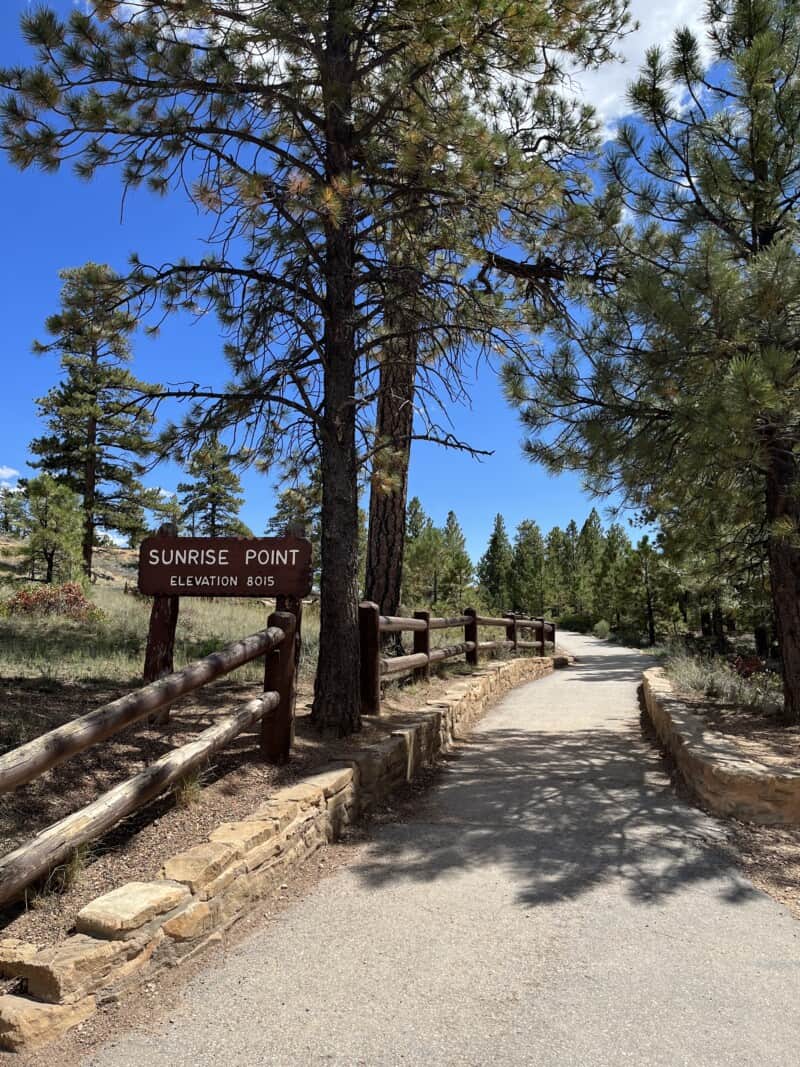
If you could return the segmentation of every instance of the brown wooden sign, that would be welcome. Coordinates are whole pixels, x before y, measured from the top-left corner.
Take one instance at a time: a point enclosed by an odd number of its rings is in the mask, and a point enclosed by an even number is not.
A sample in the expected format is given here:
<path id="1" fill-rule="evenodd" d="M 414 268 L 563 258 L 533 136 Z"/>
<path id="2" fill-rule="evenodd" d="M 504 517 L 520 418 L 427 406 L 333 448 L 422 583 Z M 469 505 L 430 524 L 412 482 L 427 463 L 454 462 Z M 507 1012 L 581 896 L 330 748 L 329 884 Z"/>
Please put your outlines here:
<path id="1" fill-rule="evenodd" d="M 139 589 L 143 594 L 161 596 L 195 596 L 272 597 L 278 595 L 304 597 L 312 590 L 311 544 L 308 540 L 297 537 L 247 539 L 232 537 L 211 538 L 154 536 L 146 539 L 141 544 L 139 558 Z"/>

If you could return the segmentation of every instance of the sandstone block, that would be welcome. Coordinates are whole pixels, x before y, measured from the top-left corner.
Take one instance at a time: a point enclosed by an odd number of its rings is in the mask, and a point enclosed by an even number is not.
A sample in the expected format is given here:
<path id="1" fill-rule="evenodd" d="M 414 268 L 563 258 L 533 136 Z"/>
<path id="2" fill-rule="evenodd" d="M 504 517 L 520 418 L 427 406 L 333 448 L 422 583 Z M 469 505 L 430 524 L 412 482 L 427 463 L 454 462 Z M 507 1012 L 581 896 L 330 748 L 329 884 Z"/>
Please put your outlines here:
<path id="1" fill-rule="evenodd" d="M 383 766 L 383 758 L 380 752 L 373 751 L 372 746 L 367 746 L 362 750 L 354 753 L 351 759 L 360 787 L 368 787 L 372 785 L 382 772 Z"/>
<path id="2" fill-rule="evenodd" d="M 204 901 L 191 901 L 186 908 L 165 923 L 162 928 L 165 934 L 174 940 L 182 942 L 195 939 L 210 930 L 212 926 L 212 914 L 210 904 Z"/>
<path id="3" fill-rule="evenodd" d="M 248 876 L 244 875 L 236 879 L 221 893 L 214 898 L 210 904 L 214 928 L 229 926 L 249 904 L 252 899 L 252 888 Z"/>
<path id="4" fill-rule="evenodd" d="M 277 834 L 275 820 L 270 818 L 261 820 L 254 819 L 237 822 L 226 823 L 217 828 L 209 835 L 209 839 L 214 842 L 221 842 L 232 846 L 244 854 Z"/>
<path id="5" fill-rule="evenodd" d="M 294 801 L 299 805 L 302 811 L 312 807 L 319 807 L 323 804 L 324 795 L 321 788 L 301 782 L 293 786 L 284 788 L 273 795 L 272 799 L 279 802 Z"/>
<path id="6" fill-rule="evenodd" d="M 162 877 L 185 884 L 193 893 L 203 888 L 219 876 L 230 863 L 241 856 L 241 849 L 223 842 L 209 842 L 191 848 L 168 859 L 162 868 Z"/>
<path id="7" fill-rule="evenodd" d="M 348 765 L 327 765 L 310 777 L 303 778 L 302 785 L 316 787 L 322 790 L 324 797 L 327 798 L 343 789 L 353 781 L 353 768 Z"/>
<path id="8" fill-rule="evenodd" d="M 204 901 L 211 900 L 224 890 L 235 880 L 246 871 L 246 865 L 244 861 L 241 861 L 234 865 L 229 865 L 223 872 L 210 882 L 197 890 L 197 895 L 199 899 Z"/>
<path id="9" fill-rule="evenodd" d="M 272 819 L 276 825 L 276 829 L 280 831 L 290 824 L 300 811 L 300 805 L 295 801 L 285 801 L 273 799 L 269 800 L 254 811 L 252 815 L 247 817 L 247 821 L 261 821 Z"/>
<path id="10" fill-rule="evenodd" d="M 130 882 L 92 901 L 79 912 L 76 919 L 76 928 L 78 932 L 109 939 L 118 939 L 131 931 L 136 930 L 152 920 L 177 908 L 189 898 L 189 892 L 185 885 L 163 881 L 155 882 Z"/>
<path id="11" fill-rule="evenodd" d="M 37 1002 L 21 996 L 3 995 L 0 999 L 0 1048 L 15 1052 L 37 1048 L 55 1039 L 68 1030 L 89 1018 L 95 1010 L 95 997 L 87 997 L 70 1005 L 56 1005 Z"/>
<path id="12" fill-rule="evenodd" d="M 281 850 L 285 843 L 285 837 L 274 835 L 269 839 L 257 847 L 249 850 L 243 858 L 242 863 L 246 871 L 250 872 L 260 867 L 278 854 Z"/>
<path id="13" fill-rule="evenodd" d="M 16 938 L 0 939 L 0 976 L 11 978 L 15 977 L 16 973 L 13 969 L 15 965 L 26 962 L 34 957 L 40 951 L 36 945 Z"/>
<path id="14" fill-rule="evenodd" d="M 148 951 L 147 945 L 136 939 L 122 940 L 96 939 L 84 934 L 77 934 L 56 945 L 42 950 L 31 958 L 10 966 L 11 976 L 25 979 L 30 995 L 49 1003 L 75 1003 L 110 981 L 109 975 L 132 959 Z"/>

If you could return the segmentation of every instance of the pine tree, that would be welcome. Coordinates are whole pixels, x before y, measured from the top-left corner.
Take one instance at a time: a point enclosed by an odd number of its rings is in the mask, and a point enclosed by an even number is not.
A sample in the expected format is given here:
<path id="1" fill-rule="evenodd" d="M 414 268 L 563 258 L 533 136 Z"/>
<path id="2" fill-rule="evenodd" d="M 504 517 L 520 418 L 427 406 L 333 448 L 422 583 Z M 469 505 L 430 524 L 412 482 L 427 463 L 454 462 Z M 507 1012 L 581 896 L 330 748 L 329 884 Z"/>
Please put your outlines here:
<path id="1" fill-rule="evenodd" d="M 186 530 L 183 508 L 177 493 L 164 494 L 162 491 L 158 509 L 159 516 L 162 522 L 170 524 L 175 527 L 178 534 L 183 534 Z"/>
<path id="2" fill-rule="evenodd" d="M 531 520 L 525 520 L 519 524 L 514 538 L 512 573 L 512 606 L 514 611 L 527 616 L 542 616 L 545 612 L 545 547 L 543 538 L 538 524 Z"/>
<path id="3" fill-rule="evenodd" d="M 277 496 L 274 511 L 267 524 L 265 532 L 271 536 L 283 536 L 292 528 L 301 527 L 312 546 L 312 562 L 315 578 L 318 583 L 320 573 L 321 513 L 322 486 L 319 466 L 312 466 L 307 477 L 296 476 L 291 484 L 287 485 Z"/>
<path id="4" fill-rule="evenodd" d="M 512 586 L 513 580 L 513 554 L 502 514 L 498 514 L 495 518 L 493 529 L 485 554 L 478 563 L 477 571 L 481 587 L 485 594 L 489 604 L 494 611 L 509 611 L 513 596 Z"/>
<path id="5" fill-rule="evenodd" d="M 530 365 L 528 377 L 509 370 L 509 391 L 522 401 L 532 434 L 530 454 L 555 469 L 578 468 L 596 492 L 619 491 L 652 522 L 664 518 L 688 541 L 712 545 L 711 518 L 727 546 L 720 559 L 730 561 L 739 544 L 746 559 L 759 547 L 769 569 L 772 604 L 782 656 L 786 717 L 800 721 L 800 385 L 797 322 L 800 311 L 800 248 L 797 241 L 797 212 L 800 207 L 800 3 L 796 0 L 711 0 L 707 16 L 711 53 L 707 59 L 691 32 L 679 31 L 669 51 L 654 47 L 630 94 L 639 121 L 624 125 L 610 162 L 606 197 L 617 201 L 620 219 L 617 244 L 618 284 L 591 299 L 588 316 L 572 318 L 547 360 Z M 623 205 L 633 221 L 622 222 Z"/>
<path id="6" fill-rule="evenodd" d="M 624 617 L 628 615 L 631 606 L 628 585 L 626 578 L 629 571 L 629 559 L 632 549 L 630 541 L 621 525 L 614 523 L 609 528 L 605 536 L 598 564 L 596 583 L 596 604 L 595 608 L 598 618 L 605 618 L 613 628 L 620 628 Z"/>
<path id="7" fill-rule="evenodd" d="M 403 131 L 398 146 L 397 211 L 387 231 L 387 301 L 384 332 L 381 342 L 370 494 L 370 528 L 367 565 L 367 598 L 379 603 L 386 614 L 396 614 L 399 605 L 409 464 L 414 434 L 431 433 L 453 447 L 470 447 L 440 432 L 434 423 L 430 389 L 416 387 L 432 365 L 448 384 L 447 399 L 459 398 L 464 375 L 460 365 L 470 345 L 498 345 L 506 308 L 476 302 L 474 288 L 461 293 L 455 286 L 442 303 L 430 299 L 421 262 L 452 251 L 457 245 L 476 248 L 483 286 L 505 290 L 506 295 L 539 294 L 542 310 L 550 312 L 557 301 L 555 294 L 566 278 L 587 266 L 573 248 L 558 247 L 558 260 L 545 252 L 543 244 L 558 245 L 551 235 L 563 229 L 561 215 L 570 195 L 582 183 L 586 157 L 595 146 L 595 130 L 584 109 L 569 107 L 566 72 L 553 66 L 524 104 L 518 95 L 512 105 L 517 122 L 525 110 L 527 128 L 538 131 L 534 139 L 509 139 L 498 131 L 496 104 L 505 92 L 498 82 L 473 101 L 470 123 L 448 122 L 446 155 L 426 104 L 424 86 L 415 85 L 409 99 L 411 138 Z M 522 264 L 487 249 L 484 234 L 496 223 L 491 211 L 503 217 L 507 244 L 516 218 L 524 218 L 529 239 L 531 224 L 537 224 L 542 246 Z M 558 52 L 570 56 L 573 69 L 587 60 L 586 38 L 563 39 L 560 22 L 541 19 L 532 28 L 544 53 L 559 39 Z M 439 190 L 468 186 L 486 214 L 469 211 L 454 214 L 433 189 L 422 193 L 424 177 L 434 164 Z M 457 78 L 450 84 L 454 102 L 464 91 Z M 625 24 L 620 5 L 616 26 L 621 32 Z M 516 293 L 508 277 L 524 280 Z M 589 31 L 604 34 L 602 19 Z M 447 323 L 444 345 L 439 328 Z M 405 195 L 399 177 L 405 175 Z"/>
<path id="8" fill-rule="evenodd" d="M 442 532 L 442 565 L 439 594 L 442 604 L 455 610 L 463 610 L 465 595 L 472 579 L 474 567 L 466 548 L 465 538 L 454 511 L 449 511 Z"/>
<path id="9" fill-rule="evenodd" d="M 14 537 L 22 536 L 26 528 L 25 506 L 23 493 L 21 487 L 0 486 L 0 531 L 7 536 Z"/>
<path id="10" fill-rule="evenodd" d="M 577 549 L 578 566 L 577 571 L 577 600 L 576 607 L 579 612 L 596 616 L 598 607 L 597 599 L 597 581 L 604 541 L 603 530 L 598 512 L 593 508 L 582 527 L 578 536 Z"/>
<path id="11" fill-rule="evenodd" d="M 579 532 L 576 521 L 572 518 L 565 528 L 562 543 L 561 573 L 564 584 L 568 604 L 571 610 L 580 612 L 580 568 L 579 545 Z"/>
<path id="12" fill-rule="evenodd" d="M 565 563 L 566 553 L 564 541 L 564 532 L 558 527 L 554 527 L 548 532 L 545 543 L 545 613 L 551 613 L 557 618 L 567 611 L 568 605 L 568 576 L 565 570 Z"/>
<path id="13" fill-rule="evenodd" d="M 238 517 L 244 499 L 241 495 L 241 481 L 232 468 L 232 459 L 227 449 L 216 437 L 212 437 L 191 456 L 186 471 L 193 480 L 177 485 L 181 499 L 183 520 L 194 534 L 211 537 L 236 536 L 251 536 L 250 531 Z"/>
<path id="14" fill-rule="evenodd" d="M 402 593 L 404 602 L 410 611 L 432 606 L 440 599 L 440 583 L 444 561 L 444 540 L 441 531 L 425 513 L 419 500 L 416 496 L 410 501 L 407 518 L 406 545 L 404 560 Z"/>
<path id="15" fill-rule="evenodd" d="M 140 460 L 152 451 L 150 432 L 154 416 L 130 402 L 145 387 L 125 366 L 131 359 L 129 338 L 137 326 L 135 317 L 125 309 L 126 288 L 122 280 L 108 266 L 89 263 L 82 267 L 62 271 L 61 310 L 47 319 L 46 327 L 54 340 L 34 346 L 38 353 L 58 352 L 64 378 L 38 402 L 40 415 L 46 419 L 49 433 L 34 440 L 30 448 L 37 458 L 32 465 L 52 475 L 81 497 L 83 514 L 82 557 L 85 574 L 91 575 L 93 550 L 97 529 L 115 530 L 135 541 L 144 531 L 143 507 L 158 508 L 157 491 L 145 489 L 140 479 L 144 469 Z"/>
<path id="16" fill-rule="evenodd" d="M 72 580 L 80 569 L 81 551 L 81 513 L 79 497 L 66 486 L 57 482 L 48 473 L 26 481 L 24 493 L 27 507 L 27 521 L 28 535 L 24 552 L 24 561 L 34 579 L 42 575 L 42 580 L 47 583 Z"/>

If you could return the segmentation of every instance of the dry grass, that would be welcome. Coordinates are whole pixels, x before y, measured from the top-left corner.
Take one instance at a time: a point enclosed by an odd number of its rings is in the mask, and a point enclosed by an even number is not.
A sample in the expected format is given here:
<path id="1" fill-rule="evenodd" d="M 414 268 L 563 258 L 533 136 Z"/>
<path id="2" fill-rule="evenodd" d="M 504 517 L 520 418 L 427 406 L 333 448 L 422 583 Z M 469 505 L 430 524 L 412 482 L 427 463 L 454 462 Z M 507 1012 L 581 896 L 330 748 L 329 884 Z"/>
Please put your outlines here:
<path id="1" fill-rule="evenodd" d="M 36 681 L 44 687 L 121 685 L 132 686 L 140 684 L 149 620 L 151 601 L 132 592 L 136 581 L 136 553 L 125 549 L 98 549 L 96 555 L 97 581 L 88 589 L 88 595 L 101 612 L 99 619 L 84 622 L 58 617 L 32 617 L 0 615 L 0 679 Z M 182 598 L 176 636 L 175 663 L 177 669 L 239 638 L 263 629 L 273 607 L 270 601 L 227 598 Z M 0 538 L 0 606 L 23 581 L 16 568 L 17 542 Z M 318 645 L 319 616 L 315 606 L 309 606 L 303 614 L 303 675 L 313 677 Z M 0 725 L 0 749 L 18 744 L 42 730 L 34 727 L 32 734 L 22 722 L 4 720 Z M 234 677 L 237 682 L 256 683 L 263 679 L 263 662 L 257 660 L 238 669 Z"/>
<path id="2" fill-rule="evenodd" d="M 695 656 L 682 652 L 674 652 L 667 655 L 664 664 L 665 671 L 680 692 L 704 696 L 727 703 L 772 714 L 777 713 L 782 705 L 782 680 L 773 672 L 761 672 L 749 678 L 741 677 L 724 658 Z"/>

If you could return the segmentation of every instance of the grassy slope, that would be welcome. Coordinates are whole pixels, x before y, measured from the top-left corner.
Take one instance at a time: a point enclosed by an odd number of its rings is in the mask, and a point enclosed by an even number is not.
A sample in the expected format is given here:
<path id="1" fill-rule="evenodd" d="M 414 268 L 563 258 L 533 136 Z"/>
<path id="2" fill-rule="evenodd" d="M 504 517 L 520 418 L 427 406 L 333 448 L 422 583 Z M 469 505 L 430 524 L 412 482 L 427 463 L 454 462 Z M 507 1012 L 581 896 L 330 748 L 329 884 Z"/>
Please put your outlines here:
<path id="1" fill-rule="evenodd" d="M 29 618 L 22 616 L 0 616 L 0 678 L 24 678 L 65 683 L 105 682 L 138 684 L 141 676 L 151 600 L 124 592 L 136 584 L 136 553 L 125 549 L 102 549 L 97 551 L 96 568 L 101 576 L 89 591 L 90 597 L 102 611 L 102 618 L 95 622 L 83 623 L 57 617 Z M 176 641 L 176 668 L 211 652 L 225 644 L 263 628 L 272 607 L 258 600 L 187 598 L 182 599 Z M 0 591 L 0 600 L 5 600 L 20 580 L 14 573 L 14 542 L 0 539 L 0 575 L 7 579 Z M 313 663 L 318 627 L 317 611 L 306 611 L 303 617 L 307 664 Z M 263 663 L 256 661 L 236 671 L 238 681 L 259 681 L 263 676 Z"/>

